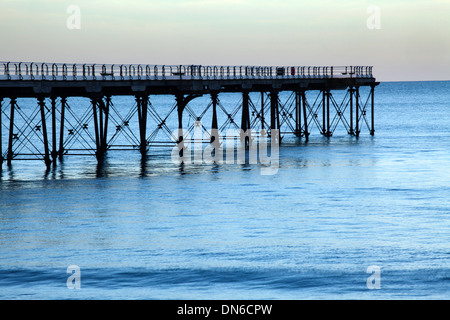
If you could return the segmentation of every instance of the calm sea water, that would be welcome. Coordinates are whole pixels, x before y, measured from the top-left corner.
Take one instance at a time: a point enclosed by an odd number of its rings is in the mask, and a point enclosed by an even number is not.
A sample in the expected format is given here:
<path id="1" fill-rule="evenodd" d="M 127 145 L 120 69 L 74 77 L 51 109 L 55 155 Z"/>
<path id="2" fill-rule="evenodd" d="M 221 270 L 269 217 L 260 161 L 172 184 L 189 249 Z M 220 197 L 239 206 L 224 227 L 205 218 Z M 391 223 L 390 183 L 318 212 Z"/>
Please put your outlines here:
<path id="1" fill-rule="evenodd" d="M 172 164 L 168 150 L 152 150 L 144 162 L 137 152 L 110 152 L 101 168 L 91 157 L 68 157 L 48 173 L 41 161 L 14 162 L 12 168 L 2 165 L 0 188 L 0 299 L 450 299 L 450 82 L 412 82 L 408 83 L 382 83 L 376 90 L 376 134 L 372 138 L 365 127 L 359 139 L 348 136 L 341 126 L 329 140 L 314 130 L 307 145 L 300 139 L 286 137 L 280 149 L 280 167 L 277 175 L 261 176 L 258 164 L 186 165 L 182 167 Z M 80 289 L 67 289 L 68 265 L 77 265 L 80 269 Z M 369 265 L 380 267 L 380 288 L 370 290 L 367 285 Z M 162 97 L 169 106 L 174 99 Z"/>

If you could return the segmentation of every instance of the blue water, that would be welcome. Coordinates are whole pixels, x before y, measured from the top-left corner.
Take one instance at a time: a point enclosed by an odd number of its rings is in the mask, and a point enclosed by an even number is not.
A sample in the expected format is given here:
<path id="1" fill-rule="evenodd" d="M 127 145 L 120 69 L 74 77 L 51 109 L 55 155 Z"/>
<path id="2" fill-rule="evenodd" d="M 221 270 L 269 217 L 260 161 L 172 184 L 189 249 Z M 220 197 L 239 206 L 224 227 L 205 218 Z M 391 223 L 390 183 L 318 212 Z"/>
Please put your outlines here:
<path id="1" fill-rule="evenodd" d="M 144 162 L 137 151 L 110 152 L 101 168 L 93 157 L 68 157 L 47 173 L 41 161 L 14 162 L 11 168 L 3 165 L 0 188 L 0 299 L 450 299 L 450 133 L 450 82 L 409 82 L 405 83 L 382 83 L 376 89 L 376 133 L 372 138 L 365 127 L 359 139 L 347 135 L 340 125 L 332 138 L 327 139 L 314 130 L 307 144 L 301 139 L 286 136 L 280 149 L 280 167 L 277 175 L 261 176 L 259 164 L 187 165 L 181 167 L 171 162 L 170 152 L 153 150 Z M 66 271 L 69 265 L 79 265 L 81 289 L 68 289 L 66 282 L 70 275 Z M 380 267 L 380 289 L 369 289 L 367 268 L 374 265 Z"/>

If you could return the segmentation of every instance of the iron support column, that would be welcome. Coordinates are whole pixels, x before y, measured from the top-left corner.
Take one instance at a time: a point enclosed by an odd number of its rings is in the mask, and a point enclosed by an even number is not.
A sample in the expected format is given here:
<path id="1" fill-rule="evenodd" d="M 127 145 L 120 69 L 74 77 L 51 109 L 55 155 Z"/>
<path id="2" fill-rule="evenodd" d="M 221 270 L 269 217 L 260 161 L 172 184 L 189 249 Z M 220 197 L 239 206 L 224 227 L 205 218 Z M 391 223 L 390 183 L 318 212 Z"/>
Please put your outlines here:
<path id="1" fill-rule="evenodd" d="M 356 104 L 355 109 L 356 107 L 356 115 L 355 113 L 356 119 L 356 123 L 355 134 L 358 138 L 359 136 L 360 131 L 359 128 L 359 88 L 357 85 L 355 91 Z"/>
<path id="2" fill-rule="evenodd" d="M 308 124 L 307 119 L 307 115 L 306 98 L 305 91 L 301 91 L 302 103 L 303 115 L 305 130 L 304 128 L 305 141 L 307 142 L 309 139 Z"/>
<path id="3" fill-rule="evenodd" d="M 182 117 L 185 106 L 186 106 L 183 94 L 178 93 L 177 95 L 176 93 L 177 110 L 178 116 L 178 132 L 177 143 L 179 147 L 179 154 L 182 159 L 184 156 L 184 151 L 183 132 L 183 128 Z"/>
<path id="4" fill-rule="evenodd" d="M 109 113 L 111 98 L 110 96 L 106 96 L 105 101 L 106 99 L 106 104 L 103 103 L 103 101 L 102 100 L 102 105 L 104 106 L 105 119 L 104 120 L 104 129 L 102 145 L 103 152 L 106 153 L 107 147 L 107 137 L 108 129 L 109 117 Z"/>
<path id="5" fill-rule="evenodd" d="M 95 98 L 91 98 L 92 108 L 93 108 L 94 128 L 95 133 L 96 149 L 96 156 L 99 161 L 101 157 L 100 146 L 100 141 L 99 128 L 97 110 L 97 102 Z"/>
<path id="6" fill-rule="evenodd" d="M 278 100 L 278 91 L 271 91 L 270 95 L 271 97 L 271 130 L 274 129 L 279 129 L 279 125 Z"/>
<path id="7" fill-rule="evenodd" d="M 11 163 L 13 156 L 13 141 L 14 121 L 14 114 L 15 110 L 16 98 L 11 98 L 10 105 L 11 110 L 10 111 L 10 122 L 9 131 L 8 146 L 7 161 L 7 165 L 11 167 Z"/>
<path id="8" fill-rule="evenodd" d="M 49 168 L 51 164 L 49 148 L 48 142 L 47 129 L 46 125 L 45 108 L 45 104 L 44 97 L 39 97 L 38 99 L 38 103 L 40 108 L 41 118 L 42 129 L 44 146 L 44 161 L 47 167 L 48 168 Z"/>
<path id="9" fill-rule="evenodd" d="M 247 146 L 249 143 L 249 138 L 248 134 L 250 133 L 248 131 L 250 128 L 249 105 L 249 92 L 244 90 L 243 95 L 242 110 L 241 127 L 242 133 L 245 137 L 245 145 Z"/>
<path id="10" fill-rule="evenodd" d="M 66 103 L 66 99 L 65 97 L 61 97 L 61 111 L 60 130 L 59 150 L 58 152 L 60 161 L 61 160 L 62 160 L 64 152 L 64 131 L 65 113 Z"/>
<path id="11" fill-rule="evenodd" d="M 140 140 L 140 151 L 142 155 L 145 155 L 147 151 L 147 145 L 146 134 L 147 130 L 148 98 L 145 94 L 144 96 L 136 96 L 136 99 L 138 111 L 139 124 Z"/>
<path id="12" fill-rule="evenodd" d="M 326 92 L 326 98 L 327 106 L 326 104 L 327 114 L 327 128 L 326 135 L 327 137 L 331 137 L 330 124 L 330 92 L 329 88 Z"/>
<path id="13" fill-rule="evenodd" d="M 374 92 L 375 86 L 371 86 L 371 128 L 370 133 L 373 137 L 375 131 L 374 126 Z"/>
<path id="14" fill-rule="evenodd" d="M 301 95 L 299 91 L 296 91 L 295 94 L 295 134 L 297 137 L 301 137 L 301 126 L 302 128 L 301 121 Z"/>
<path id="15" fill-rule="evenodd" d="M 142 134 L 142 128 L 143 124 L 142 117 L 141 98 L 141 97 L 136 95 L 135 98 L 137 108 L 138 118 L 139 127 L 140 139 L 140 150 L 142 154 L 142 141 L 143 143 Z"/>
<path id="16" fill-rule="evenodd" d="M 102 157 L 104 154 L 103 146 L 104 136 L 103 110 L 102 106 L 103 98 L 101 97 L 97 99 L 97 106 L 99 121 L 99 152 Z"/>
<path id="17" fill-rule="evenodd" d="M 98 105 L 99 119 L 99 149 L 102 156 L 106 153 L 107 149 L 107 136 L 109 116 L 110 98 L 109 96 L 105 98 L 106 102 L 106 105 L 102 97 L 97 100 Z"/>
<path id="18" fill-rule="evenodd" d="M 264 99 L 264 92 L 261 92 L 261 130 L 264 130 L 264 123 L 265 119 L 264 114 L 264 104 L 265 106 Z"/>
<path id="19" fill-rule="evenodd" d="M 52 122 L 52 150 L 51 155 L 53 163 L 56 163 L 58 152 L 57 154 L 56 146 L 57 144 L 56 139 L 57 141 L 56 134 L 56 98 L 57 97 L 53 96 L 51 98 L 51 102 Z"/>
<path id="20" fill-rule="evenodd" d="M 212 93 L 211 92 L 212 108 L 212 114 L 211 135 L 210 143 L 213 144 L 214 142 L 218 143 L 218 129 L 217 110 L 218 95 L 216 92 Z"/>
<path id="21" fill-rule="evenodd" d="M 201 95 L 194 95 L 196 94 L 187 95 L 185 98 L 182 93 L 178 92 L 175 96 L 177 104 L 178 122 L 178 138 L 177 143 L 180 147 L 181 145 L 180 152 L 180 156 L 183 157 L 183 148 L 184 148 L 181 144 L 183 140 L 183 134 L 182 115 L 184 110 L 187 104 L 193 99 L 200 96 Z"/>
<path id="22" fill-rule="evenodd" d="M 182 120 L 183 112 L 185 107 L 185 103 L 184 98 L 182 94 L 177 94 L 176 97 L 177 104 L 178 122 L 178 142 L 184 141 L 183 140 L 183 132 L 182 134 L 183 126 Z"/>
<path id="23" fill-rule="evenodd" d="M 322 90 L 322 125 L 322 134 L 325 135 L 326 135 L 326 94 L 325 90 Z"/>
<path id="24" fill-rule="evenodd" d="M 348 91 L 349 91 L 350 101 L 349 100 L 350 106 L 350 126 L 349 133 L 350 135 L 354 135 L 353 120 L 353 94 L 354 90 L 353 87 L 350 87 Z"/>

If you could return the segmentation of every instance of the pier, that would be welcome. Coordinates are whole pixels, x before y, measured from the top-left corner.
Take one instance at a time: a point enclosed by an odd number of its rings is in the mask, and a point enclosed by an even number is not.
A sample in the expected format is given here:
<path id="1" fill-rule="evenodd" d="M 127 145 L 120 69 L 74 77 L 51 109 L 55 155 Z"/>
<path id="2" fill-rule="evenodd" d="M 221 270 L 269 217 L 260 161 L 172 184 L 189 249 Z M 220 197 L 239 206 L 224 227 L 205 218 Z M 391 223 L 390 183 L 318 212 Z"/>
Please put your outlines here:
<path id="1" fill-rule="evenodd" d="M 107 152 L 115 150 L 136 150 L 144 156 L 151 147 L 178 143 L 183 140 L 183 130 L 192 131 L 193 123 L 186 127 L 186 118 L 200 124 L 207 114 L 212 126 L 204 129 L 213 139 L 212 130 L 223 130 L 229 126 L 240 129 L 244 132 L 266 130 L 269 134 L 275 130 L 282 135 L 291 134 L 307 141 L 313 131 L 330 138 L 338 125 L 343 126 L 349 135 L 358 137 L 363 129 L 371 135 L 375 134 L 374 115 L 374 91 L 378 83 L 373 75 L 371 66 L 239 66 L 157 65 L 75 64 L 0 62 L 0 150 L 1 164 L 21 160 L 43 160 L 48 168 L 64 157 L 72 155 L 84 155 L 95 156 L 100 161 Z M 174 104 L 166 109 L 152 102 L 154 97 L 163 95 L 170 96 Z M 207 97 L 208 101 L 199 111 L 190 107 L 190 102 L 201 97 Z M 223 101 L 222 96 L 238 95 L 238 103 L 230 107 Z M 120 108 L 114 105 L 117 97 L 127 97 L 128 104 Z M 334 94 L 337 90 L 344 93 L 343 98 L 337 101 Z M 23 107 L 22 102 L 31 99 L 33 108 Z M 164 132 L 166 140 L 157 140 L 159 132 Z M 73 98 L 82 98 L 82 103 L 72 104 Z M 174 130 L 179 132 L 178 137 L 173 137 Z M 175 122 L 167 120 L 172 117 L 177 117 Z M 313 99 L 307 97 L 306 93 L 313 94 Z M 362 88 L 366 88 L 364 97 L 361 92 Z M 220 111 L 222 122 L 218 122 Z"/>

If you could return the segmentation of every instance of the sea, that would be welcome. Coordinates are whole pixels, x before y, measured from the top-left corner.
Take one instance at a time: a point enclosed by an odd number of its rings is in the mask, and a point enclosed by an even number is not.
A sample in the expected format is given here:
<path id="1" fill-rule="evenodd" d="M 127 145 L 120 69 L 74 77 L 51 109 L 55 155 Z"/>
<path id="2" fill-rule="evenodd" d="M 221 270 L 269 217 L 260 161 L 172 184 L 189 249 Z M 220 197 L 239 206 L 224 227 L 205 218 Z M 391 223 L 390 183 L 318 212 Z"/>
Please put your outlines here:
<path id="1" fill-rule="evenodd" d="M 311 122 L 309 141 L 285 133 L 279 149 L 278 172 L 268 175 L 261 174 L 261 163 L 174 163 L 169 147 L 151 147 L 144 159 L 137 150 L 109 150 L 100 165 L 94 156 L 66 156 L 48 171 L 42 161 L 13 161 L 10 167 L 3 162 L 0 183 L 0 300 L 64 299 L 189 300 L 253 300 L 438 300 L 450 298 L 450 81 L 431 81 L 427 82 L 383 82 L 375 88 L 375 135 L 371 136 L 366 122 L 362 120 L 360 137 L 349 136 L 343 122 L 339 123 L 332 137 L 324 137 Z M 110 131 L 119 131 L 120 120 L 132 106 L 133 97 L 114 97 L 116 113 Z M 174 96 L 158 96 L 151 99 L 152 107 L 164 117 L 174 103 Z M 231 112 L 238 100 L 236 96 L 222 94 L 219 101 Z M 208 100 L 194 99 L 190 104 L 192 112 L 199 116 Z M 23 112 L 36 106 L 36 100 L 18 99 L 18 104 Z M 345 92 L 333 92 L 337 105 L 343 101 Z M 84 103 L 75 99 L 68 102 L 73 110 Z M 4 126 L 2 142 L 5 152 L 8 126 Z M 5 98 L 2 109 L 5 118 L 8 102 Z M 317 93 L 308 93 L 311 106 Z M 367 92 L 362 92 L 361 101 L 366 102 Z M 122 134 L 123 139 L 135 139 L 130 135 Z M 370 123 L 370 107 L 366 114 Z"/>

